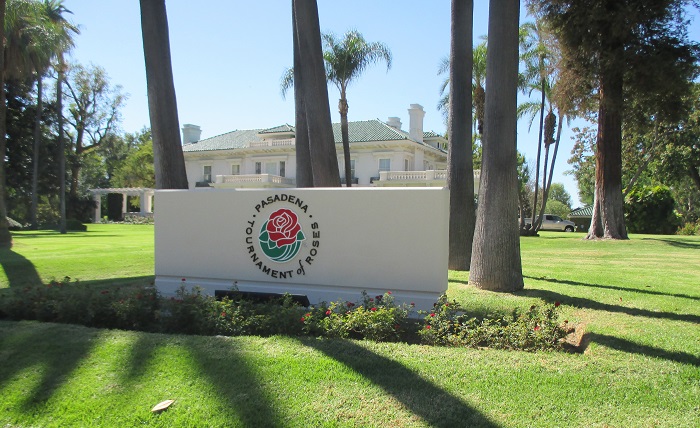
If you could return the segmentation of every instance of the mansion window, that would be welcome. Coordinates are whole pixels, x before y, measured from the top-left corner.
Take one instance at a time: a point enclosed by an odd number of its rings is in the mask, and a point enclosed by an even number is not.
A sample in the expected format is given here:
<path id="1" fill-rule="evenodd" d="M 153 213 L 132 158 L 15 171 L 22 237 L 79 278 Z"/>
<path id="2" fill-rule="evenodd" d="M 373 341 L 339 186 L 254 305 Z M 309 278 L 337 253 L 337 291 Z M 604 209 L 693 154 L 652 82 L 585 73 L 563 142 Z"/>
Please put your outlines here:
<path id="1" fill-rule="evenodd" d="M 240 164 L 232 164 L 231 167 L 231 174 L 234 175 L 240 175 Z"/>
<path id="2" fill-rule="evenodd" d="M 280 161 L 279 164 L 279 176 L 284 177 L 286 176 L 286 162 L 284 161 Z"/>
<path id="3" fill-rule="evenodd" d="M 255 162 L 255 174 L 261 174 L 262 172 L 262 163 L 260 162 Z"/>
<path id="4" fill-rule="evenodd" d="M 379 159 L 379 170 L 380 172 L 385 171 L 390 171 L 391 169 L 391 160 L 387 158 L 385 159 Z"/>
<path id="5" fill-rule="evenodd" d="M 204 166 L 203 167 L 203 181 L 209 183 L 213 182 L 212 181 L 212 166 L 210 165 L 206 165 Z"/>

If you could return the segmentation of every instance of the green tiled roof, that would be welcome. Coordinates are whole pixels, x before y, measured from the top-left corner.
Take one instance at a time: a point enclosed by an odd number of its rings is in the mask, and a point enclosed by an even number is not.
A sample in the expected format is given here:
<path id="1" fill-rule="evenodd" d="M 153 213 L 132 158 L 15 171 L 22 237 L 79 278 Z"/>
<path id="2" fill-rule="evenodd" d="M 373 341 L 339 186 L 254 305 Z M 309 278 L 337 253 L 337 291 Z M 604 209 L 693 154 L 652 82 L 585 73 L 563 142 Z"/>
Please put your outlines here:
<path id="1" fill-rule="evenodd" d="M 263 141 L 260 135 L 265 134 L 295 132 L 295 127 L 286 124 L 275 127 L 266 129 L 238 130 L 205 139 L 189 144 L 183 145 L 183 152 L 193 152 L 219 150 L 228 150 L 249 147 L 251 142 Z M 350 143 L 381 141 L 387 141 L 410 140 L 407 132 L 395 129 L 377 118 L 373 120 L 348 122 Z M 335 143 L 339 145 L 342 141 L 340 124 L 335 122 L 332 126 Z M 426 138 L 440 137 L 440 135 L 433 132 L 423 132 Z"/>
<path id="2" fill-rule="evenodd" d="M 251 142 L 262 141 L 258 134 L 262 130 L 258 129 L 254 129 L 252 130 L 238 130 L 205 139 L 189 144 L 183 145 L 183 152 L 211 151 L 214 150 L 228 150 L 238 148 L 247 148 Z"/>
<path id="3" fill-rule="evenodd" d="M 593 206 L 591 205 L 592 206 L 581 207 L 583 208 L 578 208 L 572 211 L 569 215 L 569 217 L 592 217 L 593 210 Z"/>
<path id="4" fill-rule="evenodd" d="M 259 132 L 261 134 L 282 133 L 294 132 L 296 130 L 292 126 L 288 124 L 283 124 L 285 125 L 282 125 L 271 128 L 266 129 Z"/>

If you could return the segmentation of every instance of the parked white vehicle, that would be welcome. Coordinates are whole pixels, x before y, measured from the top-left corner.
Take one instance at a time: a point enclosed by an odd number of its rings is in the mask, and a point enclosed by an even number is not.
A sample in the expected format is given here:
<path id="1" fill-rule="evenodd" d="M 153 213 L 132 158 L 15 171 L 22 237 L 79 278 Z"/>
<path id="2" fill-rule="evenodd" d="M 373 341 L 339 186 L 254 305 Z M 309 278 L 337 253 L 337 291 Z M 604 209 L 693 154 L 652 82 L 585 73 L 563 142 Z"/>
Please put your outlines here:
<path id="1" fill-rule="evenodd" d="M 541 225 L 540 230 L 552 230 L 559 231 L 572 232 L 576 229 L 575 223 L 565 220 L 558 216 L 549 214 L 545 214 Z M 532 218 L 525 218 L 524 220 L 526 229 L 532 227 Z"/>

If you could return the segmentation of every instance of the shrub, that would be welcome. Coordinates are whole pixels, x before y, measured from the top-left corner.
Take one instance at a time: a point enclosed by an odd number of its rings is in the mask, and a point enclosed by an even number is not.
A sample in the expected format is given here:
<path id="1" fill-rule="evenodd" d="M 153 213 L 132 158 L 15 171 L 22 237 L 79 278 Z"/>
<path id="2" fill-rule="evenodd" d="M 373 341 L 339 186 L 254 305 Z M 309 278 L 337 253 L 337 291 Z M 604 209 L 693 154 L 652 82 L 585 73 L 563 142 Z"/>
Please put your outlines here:
<path id="1" fill-rule="evenodd" d="M 684 226 L 680 227 L 676 233 L 680 235 L 700 235 L 700 220 L 694 223 L 692 222 L 687 222 Z"/>
<path id="2" fill-rule="evenodd" d="M 405 305 L 396 305 L 391 292 L 371 297 L 363 290 L 361 303 L 338 301 L 328 305 L 324 304 L 313 308 L 302 316 L 300 320 L 304 325 L 304 332 L 308 334 L 339 338 L 347 338 L 366 339 L 378 341 L 396 341 L 401 337 L 410 309 Z"/>
<path id="3" fill-rule="evenodd" d="M 510 315 L 480 320 L 468 316 L 456 301 L 450 302 L 444 294 L 435 305 L 433 310 L 425 314 L 424 323 L 419 333 L 424 343 L 433 345 L 473 347 L 474 348 L 485 347 L 504 349 L 532 351 L 539 350 L 563 350 L 563 340 L 567 333 L 566 329 L 558 323 L 557 304 L 551 305 L 534 305 L 524 312 L 517 310 Z"/>
<path id="4" fill-rule="evenodd" d="M 674 210 L 675 201 L 670 189 L 664 186 L 657 186 L 636 189 L 629 193 L 625 201 L 625 218 L 626 224 L 630 232 L 635 233 L 664 234 L 673 234 L 679 226 L 680 222 L 678 217 Z"/>

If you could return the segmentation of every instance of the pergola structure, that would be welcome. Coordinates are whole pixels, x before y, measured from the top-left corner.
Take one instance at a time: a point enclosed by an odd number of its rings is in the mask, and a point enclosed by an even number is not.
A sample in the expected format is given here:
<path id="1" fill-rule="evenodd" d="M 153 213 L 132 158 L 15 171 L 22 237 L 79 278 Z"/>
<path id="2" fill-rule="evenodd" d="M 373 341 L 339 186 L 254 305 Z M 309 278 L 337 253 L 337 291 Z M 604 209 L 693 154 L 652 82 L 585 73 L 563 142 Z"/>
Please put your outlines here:
<path id="1" fill-rule="evenodd" d="M 153 211 L 153 205 L 154 189 L 150 188 L 102 188 L 98 189 L 91 189 L 89 190 L 96 204 L 94 220 L 95 223 L 99 222 L 101 218 L 101 199 L 102 195 L 111 194 L 113 193 L 122 195 L 122 209 L 121 211 L 123 215 L 127 214 L 127 196 L 136 196 L 140 197 L 140 212 L 137 214 L 144 217 L 152 215 Z"/>

